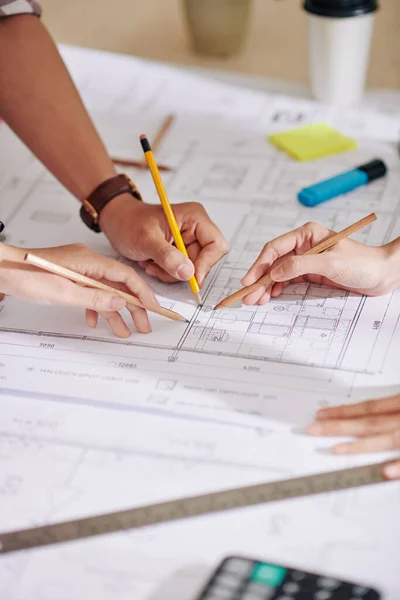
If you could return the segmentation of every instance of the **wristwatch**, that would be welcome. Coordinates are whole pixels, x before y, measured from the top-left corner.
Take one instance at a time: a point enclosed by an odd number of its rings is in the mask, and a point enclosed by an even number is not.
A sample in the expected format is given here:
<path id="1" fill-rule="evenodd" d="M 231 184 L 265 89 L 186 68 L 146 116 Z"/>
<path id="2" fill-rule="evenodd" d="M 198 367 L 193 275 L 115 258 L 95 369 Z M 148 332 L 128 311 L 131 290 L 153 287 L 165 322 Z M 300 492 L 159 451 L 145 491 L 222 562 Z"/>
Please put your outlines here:
<path id="1" fill-rule="evenodd" d="M 102 232 L 99 223 L 99 219 L 101 212 L 112 199 L 121 194 L 128 193 L 141 202 L 142 198 L 136 186 L 126 174 L 119 174 L 101 183 L 82 203 L 80 211 L 80 215 L 84 223 L 93 231 L 97 233 Z"/>

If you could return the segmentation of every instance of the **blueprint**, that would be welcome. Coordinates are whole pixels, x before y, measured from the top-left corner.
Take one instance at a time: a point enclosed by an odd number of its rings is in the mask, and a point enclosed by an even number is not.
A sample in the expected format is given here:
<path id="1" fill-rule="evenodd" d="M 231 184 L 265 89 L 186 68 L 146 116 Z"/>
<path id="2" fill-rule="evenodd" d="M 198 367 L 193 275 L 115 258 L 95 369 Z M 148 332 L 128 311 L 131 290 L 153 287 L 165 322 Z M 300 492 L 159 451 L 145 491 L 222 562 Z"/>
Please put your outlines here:
<path id="1" fill-rule="evenodd" d="M 162 177 L 172 201 L 201 201 L 230 243 L 231 251 L 211 272 L 202 291 L 204 306 L 196 307 L 186 284 L 167 285 L 148 279 L 163 305 L 184 314 L 189 323 L 174 323 L 152 314 L 152 333 L 121 340 L 112 336 L 103 322 L 94 330 L 85 327 L 82 311 L 71 308 L 34 306 L 7 297 L 0 304 L 0 531 L 109 511 L 203 492 L 382 460 L 393 454 L 346 457 L 333 456 L 329 451 L 335 440 L 309 438 L 302 433 L 318 408 L 398 392 L 399 318 L 400 295 L 396 292 L 374 299 L 305 283 L 289 286 L 283 295 L 262 307 L 235 307 L 214 312 L 214 304 L 240 287 L 240 280 L 267 241 L 312 219 L 338 231 L 374 210 L 379 220 L 355 235 L 355 239 L 375 246 L 400 235 L 400 162 L 393 142 L 399 118 L 393 114 L 347 111 L 341 114 L 312 102 L 240 89 L 128 57 L 66 48 L 62 52 L 111 154 L 132 159 L 141 158 L 138 136 L 145 132 L 151 139 L 163 117 L 173 111 L 178 117 L 158 153 L 159 160 L 174 168 Z M 369 489 L 343 492 L 210 516 L 0 558 L 0 598 L 7 600 L 77 600 L 83 597 L 105 600 L 191 600 L 208 568 L 222 557 L 237 552 L 377 585 L 389 600 L 399 599 L 398 564 L 400 525 L 399 484 L 390 483 Z M 3 123 L 0 127 L 0 207 L 2 220 L 7 223 L 7 243 L 30 247 L 82 242 L 105 255 L 115 256 L 104 237 L 93 234 L 79 221 L 77 203 L 29 153 Z M 355 152 L 304 164 L 296 163 L 265 142 L 266 132 L 315 120 L 325 120 L 360 140 Z M 311 210 L 296 202 L 298 188 L 378 156 L 388 163 L 389 175 L 361 190 Z M 158 202 L 149 173 L 132 169 L 129 173 L 148 202 Z M 104 87 L 104 69 L 110 77 Z"/>

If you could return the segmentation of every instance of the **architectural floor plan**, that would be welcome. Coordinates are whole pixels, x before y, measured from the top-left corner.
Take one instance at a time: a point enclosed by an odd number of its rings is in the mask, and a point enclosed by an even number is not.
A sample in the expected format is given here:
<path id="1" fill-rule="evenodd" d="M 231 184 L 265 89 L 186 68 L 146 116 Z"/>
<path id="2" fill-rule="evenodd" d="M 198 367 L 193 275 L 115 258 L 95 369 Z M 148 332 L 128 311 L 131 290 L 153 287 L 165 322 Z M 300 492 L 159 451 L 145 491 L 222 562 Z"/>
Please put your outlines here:
<path id="1" fill-rule="evenodd" d="M 110 151 L 123 157 L 140 157 L 138 135 L 144 131 L 150 138 L 164 114 L 175 111 L 178 116 L 158 155 L 174 169 L 163 177 L 171 201 L 201 201 L 230 244 L 231 251 L 210 273 L 203 290 L 204 306 L 196 307 L 186 284 L 167 285 L 148 278 L 163 305 L 184 314 L 189 323 L 175 323 L 152 315 L 152 333 L 121 340 L 112 336 L 103 322 L 95 331 L 86 327 L 80 309 L 30 305 L 7 297 L 0 304 L 0 531 L 230 487 L 381 460 L 386 456 L 337 457 L 328 452 L 335 440 L 308 438 L 303 431 L 319 407 L 397 393 L 400 388 L 398 373 L 400 297 L 398 291 L 376 299 L 302 282 L 288 287 L 281 296 L 262 307 L 243 306 L 214 311 L 217 302 L 240 287 L 240 280 L 267 241 L 312 219 L 337 231 L 375 210 L 378 220 L 354 237 L 362 242 L 377 246 L 400 235 L 400 163 L 390 139 L 378 140 L 377 131 L 389 131 L 394 118 L 376 114 L 374 119 L 347 111 L 340 115 L 309 101 L 280 98 L 229 86 L 126 57 L 64 49 L 65 57 Z M 165 525 L 0 558 L 0 598 L 7 600 L 115 600 L 191 600 L 204 570 L 226 554 L 239 552 L 370 583 L 384 590 L 386 600 L 399 600 L 398 567 L 400 524 L 399 486 L 393 483 L 371 489 L 342 492 Z M 0 207 L 7 243 L 31 248 L 81 242 L 112 257 L 113 253 L 103 236 L 92 234 L 79 220 L 77 202 L 39 165 L 4 125 L 0 123 L 0 149 L 8 148 L 0 165 Z M 308 164 L 295 163 L 265 142 L 266 131 L 293 124 L 324 119 L 359 138 L 358 150 Z M 298 188 L 378 156 L 388 162 L 388 177 L 311 211 L 296 201 Z M 149 173 L 132 170 L 131 174 L 147 201 L 158 202 Z M 104 69 L 111 79 L 104 89 Z"/>

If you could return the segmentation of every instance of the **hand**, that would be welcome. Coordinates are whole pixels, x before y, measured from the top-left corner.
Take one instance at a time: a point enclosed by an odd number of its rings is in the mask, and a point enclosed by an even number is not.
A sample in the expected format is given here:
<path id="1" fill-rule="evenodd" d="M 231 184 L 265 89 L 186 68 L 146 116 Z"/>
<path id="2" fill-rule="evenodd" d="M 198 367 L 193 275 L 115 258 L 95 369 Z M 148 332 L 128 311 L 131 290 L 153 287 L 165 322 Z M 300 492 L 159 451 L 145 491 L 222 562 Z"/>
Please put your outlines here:
<path id="1" fill-rule="evenodd" d="M 162 207 L 158 205 L 152 205 L 133 200 L 131 196 L 122 195 L 117 197 L 105 207 L 101 214 L 100 225 L 116 251 L 128 258 L 137 261 L 147 274 L 156 277 L 165 282 L 180 280 L 187 280 L 195 274 L 200 287 L 211 268 L 229 251 L 228 244 L 215 224 L 211 221 L 202 205 L 197 203 L 183 203 L 172 206 L 190 259 L 186 257 L 172 244 L 173 240 Z"/>
<path id="2" fill-rule="evenodd" d="M 25 300 L 46 304 L 78 306 L 86 308 L 86 322 L 91 327 L 97 327 L 98 313 L 106 320 L 117 337 L 128 337 L 131 332 L 119 312 L 126 304 L 125 300 L 109 292 L 83 287 L 64 278 L 36 268 L 23 262 L 27 250 L 0 244 L 0 288 L 3 293 Z M 33 249 L 33 253 L 50 261 L 111 285 L 134 295 L 149 309 L 160 306 L 149 286 L 128 266 L 100 255 L 79 244 L 44 249 Z M 148 333 L 151 329 L 146 310 L 129 304 L 127 307 L 139 332 Z"/>
<path id="3" fill-rule="evenodd" d="M 387 451 L 400 449 L 400 395 L 377 400 L 371 400 L 352 405 L 347 405 L 319 410 L 315 422 L 308 428 L 308 434 L 317 436 L 354 436 L 358 438 L 354 441 L 337 445 L 333 449 L 336 454 L 350 454 L 366 452 Z M 400 458 L 385 467 L 384 474 L 389 479 L 400 479 Z"/>
<path id="4" fill-rule="evenodd" d="M 303 281 L 336 287 L 371 296 L 384 294 L 396 287 L 399 270 L 395 262 L 400 262 L 398 258 L 398 240 L 381 247 L 370 247 L 346 238 L 330 249 L 320 254 L 304 256 L 300 256 L 335 232 L 315 223 L 308 223 L 267 243 L 256 261 L 242 280 L 244 286 L 250 285 L 269 272 L 274 283 L 269 288 L 261 287 L 243 299 L 244 304 L 265 304 L 270 298 L 279 296 L 285 287 L 291 283 Z"/>

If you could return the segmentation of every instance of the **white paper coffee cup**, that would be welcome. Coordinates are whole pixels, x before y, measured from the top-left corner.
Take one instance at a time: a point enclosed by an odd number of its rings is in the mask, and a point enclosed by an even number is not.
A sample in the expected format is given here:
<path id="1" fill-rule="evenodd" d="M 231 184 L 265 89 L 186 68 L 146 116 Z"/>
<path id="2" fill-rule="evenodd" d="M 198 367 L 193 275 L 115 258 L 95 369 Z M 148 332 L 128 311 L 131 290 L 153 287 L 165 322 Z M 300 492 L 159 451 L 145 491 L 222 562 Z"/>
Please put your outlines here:
<path id="1" fill-rule="evenodd" d="M 358 104 L 362 98 L 365 86 L 369 60 L 374 20 L 377 4 L 376 0 L 306 0 L 304 7 L 309 14 L 309 52 L 311 83 L 312 93 L 317 100 L 337 106 L 345 106 Z"/>

